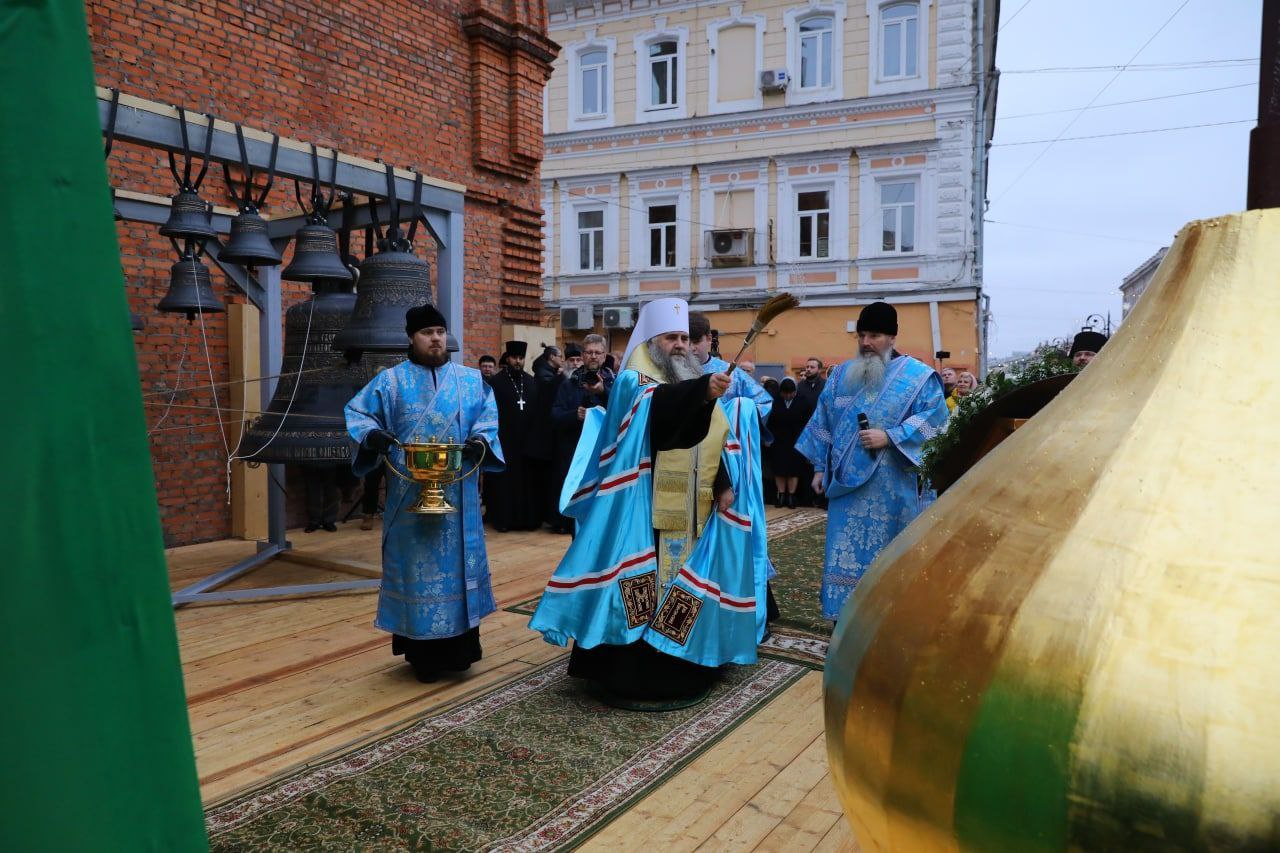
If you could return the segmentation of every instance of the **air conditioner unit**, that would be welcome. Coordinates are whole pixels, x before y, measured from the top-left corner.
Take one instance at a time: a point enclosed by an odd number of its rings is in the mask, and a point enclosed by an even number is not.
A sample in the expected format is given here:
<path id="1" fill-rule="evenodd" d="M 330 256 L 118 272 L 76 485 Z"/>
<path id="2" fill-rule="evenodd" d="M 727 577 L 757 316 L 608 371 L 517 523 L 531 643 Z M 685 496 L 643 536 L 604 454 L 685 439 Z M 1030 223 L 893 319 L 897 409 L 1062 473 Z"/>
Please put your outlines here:
<path id="1" fill-rule="evenodd" d="M 630 329 L 634 324 L 632 309 L 628 307 L 606 307 L 603 312 L 604 327 L 611 329 Z"/>
<path id="2" fill-rule="evenodd" d="M 760 88 L 762 92 L 771 93 L 783 92 L 787 89 L 790 78 L 787 69 L 774 69 L 760 72 Z"/>
<path id="3" fill-rule="evenodd" d="M 594 328 L 593 307 L 589 305 L 585 306 L 563 307 L 560 312 L 561 328 L 568 330 L 589 330 Z"/>
<path id="4" fill-rule="evenodd" d="M 712 266 L 738 266 L 751 264 L 754 260 L 754 231 L 749 229 L 715 229 L 706 232 L 705 255 Z"/>

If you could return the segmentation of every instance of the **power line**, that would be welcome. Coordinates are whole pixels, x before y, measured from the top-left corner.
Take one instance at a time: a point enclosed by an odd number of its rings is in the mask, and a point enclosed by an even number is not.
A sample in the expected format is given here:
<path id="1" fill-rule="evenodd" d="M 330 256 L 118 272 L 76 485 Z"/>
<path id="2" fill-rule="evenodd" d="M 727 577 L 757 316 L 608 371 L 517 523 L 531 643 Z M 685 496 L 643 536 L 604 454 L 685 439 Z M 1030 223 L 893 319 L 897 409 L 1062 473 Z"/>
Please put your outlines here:
<path id="1" fill-rule="evenodd" d="M 1248 58 L 1155 63 L 1119 65 L 1077 66 L 1056 66 L 1037 68 L 1000 70 L 1001 75 L 1065 73 L 1081 73 L 1115 71 L 1147 71 L 1231 68 L 1253 66 L 1259 62 L 1259 57 Z"/>
<path id="2" fill-rule="evenodd" d="M 1009 16 L 1004 23 L 998 26 L 994 35 L 998 36 L 1033 0 L 1026 0 L 1016 11 Z M 971 51 L 970 56 L 962 66 L 954 73 L 958 76 L 966 71 L 975 59 L 976 55 L 976 51 Z M 979 27 L 983 27 L 983 22 L 978 22 Z"/>
<path id="3" fill-rule="evenodd" d="M 1125 136 L 1149 134 L 1200 128 L 1252 123 L 1257 121 L 1256 117 L 1247 119 L 1230 121 L 1205 123 L 1168 127 L 1070 137 L 1055 137 L 1051 139 L 1043 139 L 1001 143 L 993 143 L 990 147 L 1007 147 L 1069 141 L 1077 141 Z"/>
<path id="4" fill-rule="evenodd" d="M 1242 88 L 1255 87 L 1259 84 L 1257 80 L 1233 85 L 1189 91 L 1137 99 L 1095 105 L 1086 109 L 1101 109 L 1110 107 L 1142 103 L 1224 91 Z M 1072 112 L 1082 111 L 1087 108 L 1079 107 L 1019 114 L 996 117 L 998 121 L 1003 121 Z"/>
<path id="5" fill-rule="evenodd" d="M 1053 146 L 1056 141 L 1065 136 L 1066 132 L 1073 126 L 1085 110 L 1093 106 L 1102 95 L 1118 78 L 1124 71 L 1127 66 L 1131 65 L 1146 48 L 1174 19 L 1188 5 L 1191 0 L 1184 0 L 1178 7 L 1142 45 L 1130 58 L 1107 82 L 1081 110 L 1076 113 L 1049 144 L 1037 154 L 1035 158 L 1017 175 L 1013 181 L 992 203 L 997 202 L 1008 194 Z"/>
<path id="6" fill-rule="evenodd" d="M 1070 235 L 1114 240 L 1126 242 L 1147 244 L 1164 245 L 1165 241 L 1152 240 L 1078 231 L 1041 226 L 1021 224 L 987 219 L 983 219 L 984 223 L 1022 229 L 1043 231 Z"/>

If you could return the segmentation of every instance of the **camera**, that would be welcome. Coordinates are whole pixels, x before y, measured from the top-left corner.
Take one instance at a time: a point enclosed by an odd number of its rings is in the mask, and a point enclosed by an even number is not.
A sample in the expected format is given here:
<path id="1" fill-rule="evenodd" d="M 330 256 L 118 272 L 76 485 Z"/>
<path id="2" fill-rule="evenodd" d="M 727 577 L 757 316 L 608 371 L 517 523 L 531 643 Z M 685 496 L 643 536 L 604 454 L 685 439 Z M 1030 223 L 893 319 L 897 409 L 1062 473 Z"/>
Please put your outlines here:
<path id="1" fill-rule="evenodd" d="M 583 386 L 590 386 L 598 384 L 600 381 L 600 375 L 598 370 L 591 369 L 584 372 L 582 376 L 582 382 Z"/>

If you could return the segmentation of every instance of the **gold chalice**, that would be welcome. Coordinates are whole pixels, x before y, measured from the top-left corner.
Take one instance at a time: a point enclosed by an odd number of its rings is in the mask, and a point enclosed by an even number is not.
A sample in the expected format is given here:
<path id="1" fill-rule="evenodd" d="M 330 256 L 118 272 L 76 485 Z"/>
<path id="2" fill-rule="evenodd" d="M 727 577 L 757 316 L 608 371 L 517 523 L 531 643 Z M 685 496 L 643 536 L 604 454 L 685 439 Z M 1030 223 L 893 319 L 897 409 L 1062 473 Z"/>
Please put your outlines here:
<path id="1" fill-rule="evenodd" d="M 443 486 L 463 480 L 479 469 L 483 456 L 470 471 L 462 474 L 464 445 L 451 443 L 430 441 L 415 441 L 400 444 L 405 456 L 405 467 L 408 472 L 407 477 L 387 460 L 387 467 L 399 477 L 419 485 L 422 491 L 416 503 L 409 511 L 420 514 L 450 514 L 458 511 L 445 498 Z"/>

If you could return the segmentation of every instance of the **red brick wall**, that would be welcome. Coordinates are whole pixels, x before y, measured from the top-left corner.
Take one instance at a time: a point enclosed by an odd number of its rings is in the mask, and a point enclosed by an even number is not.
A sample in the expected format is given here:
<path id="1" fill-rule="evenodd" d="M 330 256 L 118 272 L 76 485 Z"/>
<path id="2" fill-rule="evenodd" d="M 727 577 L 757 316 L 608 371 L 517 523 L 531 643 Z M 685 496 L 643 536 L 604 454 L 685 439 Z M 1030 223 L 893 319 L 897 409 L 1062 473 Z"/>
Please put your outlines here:
<path id="1" fill-rule="evenodd" d="M 536 223 L 541 213 L 537 168 L 541 155 L 541 90 L 556 46 L 545 38 L 545 10 L 537 0 L 349 0 L 339 3 L 107 0 L 87 0 L 87 10 L 98 83 L 136 96 L 215 114 L 218 118 L 404 167 L 467 186 L 465 321 L 467 362 L 498 349 L 502 322 L 537 322 L 540 272 Z M 207 315 L 203 337 L 198 323 L 158 312 L 155 306 L 166 291 L 174 252 L 152 226 L 123 222 L 118 227 L 131 309 L 146 318 L 146 329 L 135 336 L 150 428 L 154 467 L 167 545 L 177 545 L 226 537 L 230 523 L 225 484 L 225 450 L 209 385 L 228 381 L 226 315 Z M 168 196 L 174 191 L 165 156 L 158 151 L 117 142 L 109 164 L 115 187 Z M 295 211 L 292 183 L 277 182 L 267 203 L 269 215 Z M 220 167 L 212 167 L 202 192 L 205 198 L 226 206 L 229 202 Z M 234 447 L 239 428 L 238 415 L 224 412 L 226 443 Z M 286 283 L 285 307 L 307 297 L 307 287 Z M 225 301 L 234 300 L 220 272 L 211 265 L 215 289 Z M 183 389 L 203 386 L 196 393 L 178 393 L 165 414 L 170 394 L 179 380 Z M 231 405 L 225 385 L 216 392 L 219 407 Z"/>

